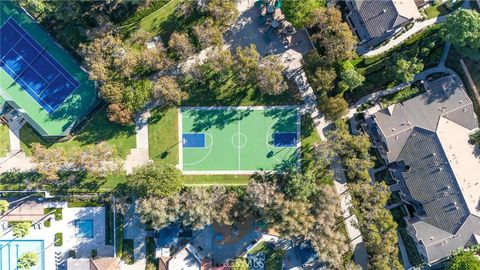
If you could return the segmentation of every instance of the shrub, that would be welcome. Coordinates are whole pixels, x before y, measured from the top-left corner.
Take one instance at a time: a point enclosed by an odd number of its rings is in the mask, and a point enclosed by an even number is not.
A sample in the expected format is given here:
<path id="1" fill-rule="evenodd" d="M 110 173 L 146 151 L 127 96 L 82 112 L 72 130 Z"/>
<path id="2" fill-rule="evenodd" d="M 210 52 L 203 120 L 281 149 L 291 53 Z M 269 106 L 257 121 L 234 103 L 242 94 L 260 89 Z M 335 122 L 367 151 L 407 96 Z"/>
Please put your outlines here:
<path id="1" fill-rule="evenodd" d="M 63 235 L 60 231 L 59 233 L 55 233 L 54 244 L 54 246 L 62 246 L 63 244 Z"/>

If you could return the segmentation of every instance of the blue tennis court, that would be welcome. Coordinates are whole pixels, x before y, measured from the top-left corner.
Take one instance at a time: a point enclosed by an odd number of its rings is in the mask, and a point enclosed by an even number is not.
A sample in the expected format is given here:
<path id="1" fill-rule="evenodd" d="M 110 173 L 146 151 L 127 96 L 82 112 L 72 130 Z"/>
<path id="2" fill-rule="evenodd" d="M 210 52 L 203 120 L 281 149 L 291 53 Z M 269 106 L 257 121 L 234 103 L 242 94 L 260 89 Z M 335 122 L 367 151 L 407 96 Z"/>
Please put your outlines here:
<path id="1" fill-rule="evenodd" d="M 296 147 L 298 142 L 298 135 L 297 133 L 289 132 L 281 132 L 277 133 L 273 133 L 273 145 L 276 147 Z"/>
<path id="2" fill-rule="evenodd" d="M 204 148 L 206 143 L 205 142 L 205 134 L 203 133 L 185 133 L 182 135 L 183 139 L 183 147 L 190 148 Z"/>
<path id="3" fill-rule="evenodd" d="M 44 48 L 39 44 L 20 26 L 16 23 L 14 19 L 10 18 L 0 27 L 0 65 L 5 72 L 13 79 L 50 114 L 63 104 L 65 101 L 79 85 L 79 84 L 67 70 L 61 65 L 47 52 L 48 48 Z"/>

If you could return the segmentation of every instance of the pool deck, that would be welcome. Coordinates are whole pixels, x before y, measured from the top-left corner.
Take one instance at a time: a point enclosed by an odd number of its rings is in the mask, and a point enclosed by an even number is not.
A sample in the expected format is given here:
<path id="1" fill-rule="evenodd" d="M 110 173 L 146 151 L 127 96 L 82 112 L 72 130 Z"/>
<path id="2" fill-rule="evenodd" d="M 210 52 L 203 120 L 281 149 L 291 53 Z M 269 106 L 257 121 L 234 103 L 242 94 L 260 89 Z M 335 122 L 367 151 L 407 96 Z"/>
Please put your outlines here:
<path id="1" fill-rule="evenodd" d="M 90 258 L 92 249 L 96 249 L 99 257 L 111 257 L 114 253 L 113 246 L 105 245 L 105 216 L 106 212 L 104 207 L 95 207 L 67 208 L 67 203 L 58 203 L 56 204 L 44 204 L 44 208 L 51 207 L 56 207 L 63 208 L 62 213 L 62 220 L 56 221 L 52 218 L 50 227 L 35 228 L 31 228 L 30 233 L 21 240 L 43 240 L 45 249 L 45 269 L 41 270 L 56 269 L 55 260 L 56 252 L 60 254 L 61 262 L 66 262 L 69 250 L 75 250 L 76 254 L 76 258 Z M 93 238 L 76 238 L 75 220 L 79 219 L 89 219 L 93 220 Z M 55 233 L 63 232 L 63 245 L 60 247 L 54 247 L 54 241 Z M 2 237 L 2 239 L 14 239 L 11 231 Z M 0 227 L 0 236 L 4 233 Z"/>

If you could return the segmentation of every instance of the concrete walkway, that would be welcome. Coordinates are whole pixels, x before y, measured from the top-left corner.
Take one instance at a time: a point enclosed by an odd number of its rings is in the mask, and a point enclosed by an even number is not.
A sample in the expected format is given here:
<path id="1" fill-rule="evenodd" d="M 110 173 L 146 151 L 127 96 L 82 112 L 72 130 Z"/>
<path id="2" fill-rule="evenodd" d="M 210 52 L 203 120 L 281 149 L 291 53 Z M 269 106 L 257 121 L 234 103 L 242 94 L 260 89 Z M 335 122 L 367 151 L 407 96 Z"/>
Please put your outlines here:
<path id="1" fill-rule="evenodd" d="M 148 125 L 148 121 L 151 116 L 150 111 L 151 108 L 148 105 L 145 110 L 137 116 L 135 117 L 136 133 L 136 148 L 131 149 L 129 156 L 128 154 L 124 163 L 124 169 L 126 170 L 127 174 L 131 174 L 135 168 L 145 165 L 151 162 L 149 155 L 149 144 Z"/>
<path id="2" fill-rule="evenodd" d="M 358 47 L 357 52 L 361 55 L 368 57 L 372 57 L 378 55 L 387 51 L 399 45 L 404 41 L 413 35 L 423 30 L 428 27 L 441 22 L 445 20 L 447 16 L 439 16 L 439 17 L 426 20 L 421 22 L 415 23 L 413 27 L 404 33 L 399 36 L 395 38 L 390 40 L 390 42 L 385 45 L 373 50 L 368 51 L 365 47 Z"/>
<path id="3" fill-rule="evenodd" d="M 402 263 L 403 265 L 406 270 L 412 269 L 412 266 L 409 260 L 408 254 L 402 238 L 399 232 L 397 231 L 398 242 L 402 260 Z"/>

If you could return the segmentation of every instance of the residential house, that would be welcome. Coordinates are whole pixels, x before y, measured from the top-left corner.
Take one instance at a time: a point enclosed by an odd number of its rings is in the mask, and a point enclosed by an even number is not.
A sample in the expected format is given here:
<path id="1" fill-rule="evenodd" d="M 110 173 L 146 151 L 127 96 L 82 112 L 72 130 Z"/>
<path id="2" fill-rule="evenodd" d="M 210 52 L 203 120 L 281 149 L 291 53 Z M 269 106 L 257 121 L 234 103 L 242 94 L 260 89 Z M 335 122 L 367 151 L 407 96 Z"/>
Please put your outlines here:
<path id="1" fill-rule="evenodd" d="M 466 93 L 461 81 L 457 77 L 449 76 L 426 83 L 426 92 L 404 102 L 392 105 L 373 115 L 373 120 L 378 139 L 375 143 L 387 162 L 394 178 L 398 182 L 390 188 L 399 192 L 409 214 L 406 218 L 407 231 L 414 239 L 421 257 L 429 264 L 441 261 L 450 256 L 453 250 L 480 243 L 480 150 L 469 139 L 469 135 L 478 129 L 478 119 L 474 112 L 472 102 Z"/>
<path id="2" fill-rule="evenodd" d="M 200 255 L 196 248 L 190 244 L 188 244 L 176 253 L 172 256 L 160 256 L 158 269 L 161 270 L 208 270 L 212 268 L 211 260 Z"/>
<path id="3" fill-rule="evenodd" d="M 376 0 L 350 0 L 346 1 L 349 12 L 347 15 L 347 21 L 352 29 L 358 37 L 359 41 L 359 45 L 363 45 L 367 48 L 373 48 L 398 33 L 408 24 L 421 17 L 414 0 L 384 0 L 380 1 Z"/>

